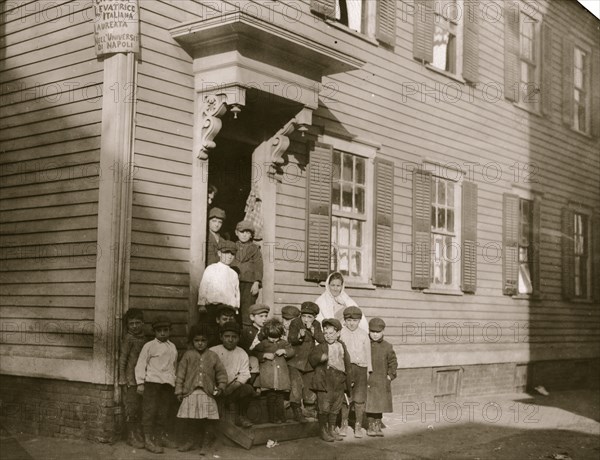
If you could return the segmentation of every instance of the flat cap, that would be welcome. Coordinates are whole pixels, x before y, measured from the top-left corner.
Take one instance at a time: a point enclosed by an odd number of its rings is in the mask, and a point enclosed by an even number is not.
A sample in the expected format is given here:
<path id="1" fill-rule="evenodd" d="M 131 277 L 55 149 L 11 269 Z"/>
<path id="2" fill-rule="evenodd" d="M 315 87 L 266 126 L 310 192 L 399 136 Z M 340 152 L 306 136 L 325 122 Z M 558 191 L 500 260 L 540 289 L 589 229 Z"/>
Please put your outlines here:
<path id="1" fill-rule="evenodd" d="M 238 222 L 236 226 L 236 230 L 241 232 L 246 230 L 250 231 L 254 234 L 255 233 L 255 229 L 253 223 L 249 221 L 245 220 Z"/>
<path id="2" fill-rule="evenodd" d="M 229 252 L 235 255 L 237 252 L 237 247 L 235 243 L 234 242 L 221 239 L 218 245 L 218 251 L 225 252 Z"/>
<path id="3" fill-rule="evenodd" d="M 219 329 L 219 332 L 222 333 L 229 331 L 237 333 L 239 336 L 240 332 L 240 327 L 236 321 L 232 320 L 233 321 L 228 321 L 223 324 Z"/>
<path id="4" fill-rule="evenodd" d="M 153 330 L 154 329 L 156 329 L 160 327 L 171 327 L 171 321 L 165 316 L 158 316 L 152 323 Z"/>
<path id="5" fill-rule="evenodd" d="M 318 315 L 320 310 L 318 305 L 316 303 L 309 301 L 301 303 L 301 314 L 310 314 L 314 316 Z"/>
<path id="6" fill-rule="evenodd" d="M 283 307 L 281 311 L 281 315 L 283 319 L 293 319 L 297 317 L 301 314 L 300 310 L 296 307 L 291 305 L 288 305 Z"/>
<path id="7" fill-rule="evenodd" d="M 267 305 L 263 304 L 254 304 L 249 307 L 249 315 L 256 315 L 262 313 L 269 313 L 270 309 L 271 308 Z"/>
<path id="8" fill-rule="evenodd" d="M 353 306 L 351 306 L 344 309 L 343 314 L 344 319 L 361 319 L 362 317 L 362 312 L 359 307 Z"/>
<path id="9" fill-rule="evenodd" d="M 229 305 L 225 304 L 219 304 L 217 307 L 217 316 L 218 316 L 224 313 L 228 313 L 232 315 L 236 315 L 236 311 L 235 308 Z"/>
<path id="10" fill-rule="evenodd" d="M 334 318 L 327 318 L 322 321 L 322 327 L 325 328 L 326 326 L 330 326 L 334 327 L 336 331 L 340 331 L 342 328 L 340 321 Z"/>
<path id="11" fill-rule="evenodd" d="M 386 326 L 386 325 L 383 319 L 377 317 L 371 319 L 368 324 L 369 328 L 369 331 L 376 332 L 380 332 L 384 330 Z"/>
<path id="12" fill-rule="evenodd" d="M 210 209 L 208 219 L 209 217 L 209 220 L 213 218 L 218 218 L 222 220 L 226 220 L 226 215 L 225 211 L 220 208 L 215 207 Z"/>

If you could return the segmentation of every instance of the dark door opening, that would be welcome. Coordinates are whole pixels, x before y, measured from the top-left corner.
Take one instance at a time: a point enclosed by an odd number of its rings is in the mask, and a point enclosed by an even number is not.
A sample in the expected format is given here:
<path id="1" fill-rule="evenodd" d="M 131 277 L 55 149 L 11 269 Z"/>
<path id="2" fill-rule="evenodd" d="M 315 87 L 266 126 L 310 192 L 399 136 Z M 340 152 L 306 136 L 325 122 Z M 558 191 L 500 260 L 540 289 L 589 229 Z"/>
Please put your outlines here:
<path id="1" fill-rule="evenodd" d="M 221 234 L 232 241 L 236 241 L 235 232 L 236 223 L 244 219 L 246 201 L 251 190 L 252 176 L 252 153 L 255 147 L 249 144 L 229 139 L 220 139 L 215 149 L 211 154 L 209 162 L 208 184 L 217 187 L 218 192 L 210 207 L 218 207 L 224 210 L 226 214 L 226 219 L 221 230 Z"/>

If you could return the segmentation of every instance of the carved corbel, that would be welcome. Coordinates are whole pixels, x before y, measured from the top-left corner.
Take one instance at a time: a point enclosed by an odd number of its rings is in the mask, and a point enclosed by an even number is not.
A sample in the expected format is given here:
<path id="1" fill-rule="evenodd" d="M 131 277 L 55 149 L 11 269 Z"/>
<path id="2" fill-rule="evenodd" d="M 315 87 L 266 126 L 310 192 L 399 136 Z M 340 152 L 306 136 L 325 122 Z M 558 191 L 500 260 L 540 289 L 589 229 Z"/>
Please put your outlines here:
<path id="1" fill-rule="evenodd" d="M 230 106 L 236 118 L 241 109 L 245 102 L 245 88 L 237 87 L 228 88 L 227 93 L 208 94 L 204 96 L 202 107 L 201 136 L 198 158 L 202 160 L 208 159 L 208 152 L 216 147 L 214 140 L 222 128 L 222 118 L 225 114 Z"/>
<path id="2" fill-rule="evenodd" d="M 304 107 L 296 116 L 289 121 L 271 138 L 270 147 L 270 163 L 268 173 L 273 176 L 284 162 L 283 155 L 288 148 L 290 144 L 289 136 L 296 130 L 301 131 L 303 136 L 308 129 L 307 127 L 312 123 L 312 110 Z"/>

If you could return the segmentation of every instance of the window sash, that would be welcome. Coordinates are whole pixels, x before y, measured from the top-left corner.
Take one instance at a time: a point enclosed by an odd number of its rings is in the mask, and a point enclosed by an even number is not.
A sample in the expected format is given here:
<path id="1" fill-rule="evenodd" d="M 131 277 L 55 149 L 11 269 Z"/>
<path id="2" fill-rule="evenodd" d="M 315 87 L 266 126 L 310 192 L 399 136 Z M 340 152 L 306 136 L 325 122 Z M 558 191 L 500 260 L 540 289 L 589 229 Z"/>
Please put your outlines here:
<path id="1" fill-rule="evenodd" d="M 519 260 L 518 291 L 519 294 L 533 294 L 533 289 L 532 276 L 533 248 L 531 243 L 533 235 L 533 203 L 531 200 L 519 199 L 519 230 L 518 253 Z"/>
<path id="2" fill-rule="evenodd" d="M 574 256 L 574 296 L 577 298 L 587 298 L 589 293 L 588 284 L 589 268 L 589 219 L 587 215 L 578 213 L 574 213 L 574 242 L 573 246 Z"/>

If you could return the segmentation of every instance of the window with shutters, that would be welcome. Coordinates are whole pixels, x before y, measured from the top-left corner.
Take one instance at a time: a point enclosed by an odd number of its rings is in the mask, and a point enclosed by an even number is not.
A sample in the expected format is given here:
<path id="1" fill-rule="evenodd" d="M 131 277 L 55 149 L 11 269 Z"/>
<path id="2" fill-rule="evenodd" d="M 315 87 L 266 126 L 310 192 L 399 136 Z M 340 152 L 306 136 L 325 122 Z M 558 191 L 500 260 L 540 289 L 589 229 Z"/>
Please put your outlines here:
<path id="1" fill-rule="evenodd" d="M 581 132 L 589 133 L 590 107 L 590 51 L 579 46 L 575 46 L 573 54 L 573 128 Z"/>
<path id="2" fill-rule="evenodd" d="M 432 249 L 431 260 L 431 272 L 432 288 L 451 288 L 458 289 L 460 281 L 459 275 L 460 259 L 460 227 L 456 221 L 455 216 L 460 216 L 460 188 L 456 182 L 438 177 L 434 177 L 432 181 L 431 210 L 431 245 Z"/>
<path id="3" fill-rule="evenodd" d="M 383 286 L 388 287 L 392 285 L 394 163 L 376 156 L 379 145 L 366 140 L 354 139 L 350 141 L 324 134 L 309 155 L 307 182 L 307 210 L 306 259 L 305 276 L 307 280 L 324 281 L 331 271 L 340 271 L 352 286 Z M 329 173 L 320 174 L 321 170 Z"/>
<path id="4" fill-rule="evenodd" d="M 351 281 L 368 282 L 367 275 L 370 271 L 370 252 L 371 245 L 368 239 L 370 233 L 368 229 L 370 225 L 367 208 L 367 165 L 368 161 L 364 158 L 350 153 L 335 149 L 333 153 L 333 171 L 331 209 L 332 213 L 331 232 L 332 255 L 331 262 L 331 271 L 338 271 Z"/>
<path id="5" fill-rule="evenodd" d="M 589 300 L 598 296 L 598 292 L 592 292 L 593 285 L 592 280 L 592 271 L 598 271 L 598 260 L 594 261 L 593 256 L 594 247 L 599 245 L 599 241 L 592 242 L 592 236 L 596 231 L 596 240 L 598 236 L 597 219 L 593 219 L 590 211 L 586 208 L 578 206 L 564 208 L 562 212 L 562 278 L 563 298 L 570 300 Z"/>
<path id="6" fill-rule="evenodd" d="M 413 42 L 413 54 L 414 58 L 426 64 L 433 70 L 446 73 L 456 79 L 462 78 L 469 83 L 477 83 L 479 79 L 479 32 L 478 17 L 480 16 L 478 0 L 415 0 Z"/>
<path id="7" fill-rule="evenodd" d="M 358 33 L 362 38 L 374 43 L 373 38 L 390 47 L 395 46 L 396 30 L 396 19 L 398 6 L 396 0 L 310 0 L 310 9 L 313 14 L 325 18 L 333 26 L 340 25 L 339 29 Z"/>
<path id="8" fill-rule="evenodd" d="M 541 196 L 528 190 L 515 188 L 512 193 L 503 195 L 503 252 L 502 256 L 503 268 L 503 292 L 507 295 L 522 296 L 539 295 L 540 261 L 540 244 Z"/>
<path id="9" fill-rule="evenodd" d="M 539 30 L 540 30 L 538 22 L 531 16 L 525 13 L 521 13 L 520 28 L 520 42 L 519 83 L 519 103 L 537 110 L 539 99 L 539 91 L 540 87 L 539 76 Z"/>
<path id="10" fill-rule="evenodd" d="M 477 281 L 477 185 L 464 180 L 461 171 L 452 171 L 451 178 L 446 175 L 434 175 L 427 171 L 418 171 L 413 174 L 413 226 L 412 259 L 413 268 L 412 287 L 423 288 L 425 292 L 444 293 L 475 293 Z"/>

